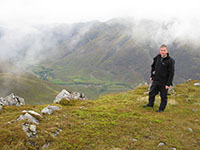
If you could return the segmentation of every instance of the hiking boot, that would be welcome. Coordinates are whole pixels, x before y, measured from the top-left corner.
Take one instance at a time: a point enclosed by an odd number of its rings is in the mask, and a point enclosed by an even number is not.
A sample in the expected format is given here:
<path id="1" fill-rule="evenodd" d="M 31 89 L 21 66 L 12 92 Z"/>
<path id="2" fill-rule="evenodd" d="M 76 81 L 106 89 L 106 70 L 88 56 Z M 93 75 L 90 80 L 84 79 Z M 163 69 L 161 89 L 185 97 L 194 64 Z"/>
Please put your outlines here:
<path id="1" fill-rule="evenodd" d="M 154 107 L 148 104 L 147 104 L 143 106 L 143 108 L 150 107 Z"/>

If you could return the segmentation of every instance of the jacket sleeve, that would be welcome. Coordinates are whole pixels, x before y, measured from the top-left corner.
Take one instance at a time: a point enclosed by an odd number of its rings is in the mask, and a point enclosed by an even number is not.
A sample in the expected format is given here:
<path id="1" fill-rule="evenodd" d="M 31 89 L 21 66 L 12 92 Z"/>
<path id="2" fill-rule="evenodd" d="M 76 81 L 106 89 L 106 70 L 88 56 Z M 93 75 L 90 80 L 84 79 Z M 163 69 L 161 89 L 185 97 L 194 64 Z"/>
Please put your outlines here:
<path id="1" fill-rule="evenodd" d="M 173 79 L 174 75 L 175 65 L 175 60 L 173 59 L 171 59 L 170 64 L 168 69 L 169 77 L 168 75 L 167 86 L 173 85 L 172 84 Z"/>
<path id="2" fill-rule="evenodd" d="M 156 59 L 155 57 L 151 66 L 151 77 L 153 81 L 155 74 L 155 73 Z"/>

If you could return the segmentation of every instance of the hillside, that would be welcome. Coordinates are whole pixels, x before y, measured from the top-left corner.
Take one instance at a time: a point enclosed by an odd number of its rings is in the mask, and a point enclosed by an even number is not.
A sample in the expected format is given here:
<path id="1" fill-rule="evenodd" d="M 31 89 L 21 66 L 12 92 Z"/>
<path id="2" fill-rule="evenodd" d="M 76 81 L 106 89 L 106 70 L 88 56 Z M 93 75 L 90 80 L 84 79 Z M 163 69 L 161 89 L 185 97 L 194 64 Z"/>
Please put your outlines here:
<path id="1" fill-rule="evenodd" d="M 156 96 L 156 106 L 152 109 L 147 108 L 145 109 L 141 107 L 146 104 L 148 96 L 146 93 L 148 90 L 148 85 L 143 85 L 131 91 L 120 93 L 106 95 L 99 97 L 96 101 L 89 100 L 85 101 L 73 100 L 67 105 L 57 105 L 63 109 L 56 111 L 51 115 L 44 115 L 37 127 L 38 134 L 35 138 L 29 139 L 25 134 L 21 128 L 21 125 L 24 121 L 9 123 L 7 122 L 14 120 L 20 115 L 22 114 L 22 110 L 32 110 L 39 112 L 48 105 L 27 105 L 19 107 L 13 106 L 4 107 L 2 111 L 0 111 L 0 118 L 1 122 L 0 127 L 0 146 L 2 150 L 13 149 L 45 149 L 60 150 L 60 149 L 81 150 L 131 150 L 135 149 L 144 150 L 160 149 L 164 150 L 175 149 L 187 150 L 191 149 L 196 150 L 200 149 L 200 92 L 199 94 L 200 86 L 193 86 L 196 82 L 200 83 L 200 81 L 192 80 L 183 84 L 179 84 L 174 88 L 175 92 L 172 92 L 169 96 L 169 100 L 166 111 L 162 113 L 155 112 L 158 108 L 160 102 L 160 98 Z M 56 136 L 51 135 L 56 132 L 60 133 Z"/>
<path id="2" fill-rule="evenodd" d="M 14 93 L 19 96 L 24 98 L 26 102 L 26 104 L 46 104 L 52 101 L 59 92 L 64 88 L 66 88 L 66 87 L 50 83 L 51 82 L 44 81 L 38 78 L 37 77 L 27 73 L 22 75 L 18 75 L 13 73 L 0 73 L 0 95 L 1 97 L 5 97 L 12 93 Z"/>
<path id="3" fill-rule="evenodd" d="M 91 96 L 97 98 L 100 94 L 131 90 L 140 83 L 149 82 L 150 68 L 153 57 L 159 53 L 159 46 L 164 43 L 168 42 L 170 55 L 176 60 L 175 67 L 176 69 L 174 83 L 182 83 L 190 78 L 200 80 L 200 58 L 200 47 L 189 40 L 182 40 L 181 37 L 173 37 L 173 32 L 171 31 L 176 23 L 176 21 L 168 23 L 151 21 L 152 20 L 131 21 L 124 19 L 113 19 L 106 22 L 93 22 L 74 24 L 72 29 L 66 34 L 65 39 L 47 52 L 45 59 L 37 65 L 32 67 L 31 70 L 29 65 L 27 68 L 38 74 L 42 78 L 58 84 L 69 86 L 76 88 L 77 86 L 85 88 L 90 87 L 95 94 Z M 166 38 L 162 36 L 166 34 Z"/>

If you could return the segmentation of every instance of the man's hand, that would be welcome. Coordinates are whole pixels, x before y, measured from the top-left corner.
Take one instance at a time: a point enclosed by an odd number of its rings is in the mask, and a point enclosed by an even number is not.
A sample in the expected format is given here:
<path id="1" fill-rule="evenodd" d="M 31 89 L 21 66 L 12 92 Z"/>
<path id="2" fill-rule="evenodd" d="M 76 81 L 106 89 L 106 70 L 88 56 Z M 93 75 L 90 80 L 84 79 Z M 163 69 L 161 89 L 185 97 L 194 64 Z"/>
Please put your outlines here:
<path id="1" fill-rule="evenodd" d="M 166 85 L 165 88 L 167 91 L 170 87 Z"/>
<path id="2" fill-rule="evenodd" d="M 150 80 L 151 84 L 153 81 L 151 77 Z"/>

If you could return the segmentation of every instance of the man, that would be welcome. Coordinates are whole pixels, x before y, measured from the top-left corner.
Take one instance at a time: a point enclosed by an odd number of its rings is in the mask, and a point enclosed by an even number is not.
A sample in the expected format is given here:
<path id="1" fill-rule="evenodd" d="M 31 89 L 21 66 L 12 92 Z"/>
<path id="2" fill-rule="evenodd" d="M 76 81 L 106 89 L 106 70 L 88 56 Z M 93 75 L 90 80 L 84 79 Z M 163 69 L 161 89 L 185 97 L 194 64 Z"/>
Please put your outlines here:
<path id="1" fill-rule="evenodd" d="M 160 46 L 160 54 L 155 57 L 151 66 L 151 74 L 150 81 L 152 84 L 150 88 L 149 95 L 149 102 L 148 104 L 143 106 L 144 108 L 147 107 L 152 107 L 154 106 L 155 96 L 160 92 L 161 101 L 159 109 L 157 112 L 162 112 L 164 111 L 167 104 L 167 95 L 169 87 L 173 84 L 172 83 L 174 75 L 174 67 L 175 61 L 169 55 L 168 51 L 168 47 L 164 44 Z"/>

